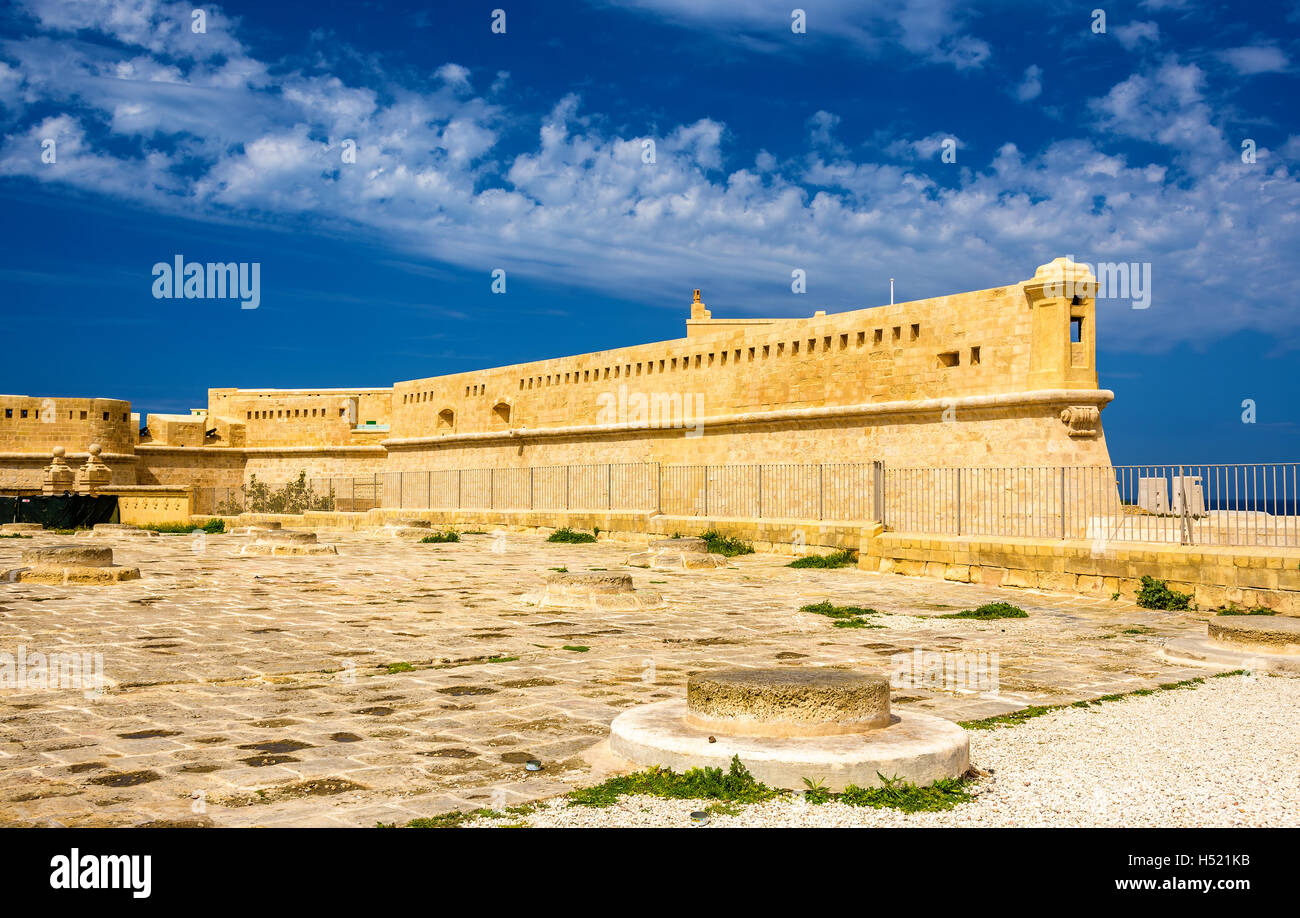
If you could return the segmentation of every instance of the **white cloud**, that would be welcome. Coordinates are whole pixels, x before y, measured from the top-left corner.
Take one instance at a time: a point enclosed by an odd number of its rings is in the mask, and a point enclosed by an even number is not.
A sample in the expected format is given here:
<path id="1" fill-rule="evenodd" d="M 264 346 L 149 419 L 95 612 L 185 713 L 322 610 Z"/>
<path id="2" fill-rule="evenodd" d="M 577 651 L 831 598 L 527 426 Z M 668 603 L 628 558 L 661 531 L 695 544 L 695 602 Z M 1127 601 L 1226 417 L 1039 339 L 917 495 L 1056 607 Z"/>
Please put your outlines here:
<path id="1" fill-rule="evenodd" d="M 1245 46 L 1227 49 L 1218 53 L 1218 57 L 1242 75 L 1253 75 L 1262 73 L 1285 72 L 1289 66 L 1289 60 L 1286 54 L 1275 46 L 1267 45 Z"/>
<path id="2" fill-rule="evenodd" d="M 1124 25 L 1114 27 L 1111 31 L 1126 50 L 1134 50 L 1143 42 L 1159 43 L 1159 25 L 1153 21 L 1135 21 Z"/>
<path id="3" fill-rule="evenodd" d="M 758 52 L 777 53 L 790 49 L 794 41 L 831 41 L 847 43 L 872 56 L 897 47 L 930 62 L 966 69 L 980 67 L 991 57 L 988 43 L 967 32 L 969 15 L 956 0 L 823 0 L 816 4 L 791 3 L 784 0 L 588 0 L 593 3 L 632 9 L 692 28 L 711 29 L 722 39 L 734 41 Z M 806 35 L 794 35 L 791 30 L 792 11 L 798 7 L 806 11 Z"/>
<path id="4" fill-rule="evenodd" d="M 883 302 L 891 275 L 917 296 L 981 288 L 1023 278 L 1055 256 L 1154 263 L 1153 306 L 1144 312 L 1103 305 L 1102 340 L 1117 346 L 1151 348 L 1252 327 L 1297 347 L 1287 279 L 1300 239 L 1300 185 L 1293 171 L 1300 143 L 1289 139 L 1277 154 L 1261 147 L 1256 165 L 1244 165 L 1207 99 L 1206 73 L 1173 57 L 1144 68 L 1092 101 L 1093 121 L 1075 123 L 1078 133 L 1029 156 L 1009 142 L 986 164 L 949 169 L 935 158 L 947 134 L 876 139 L 891 163 L 857 158 L 834 141 L 837 114 L 815 114 L 807 149 L 781 158 L 766 151 L 732 150 L 726 124 L 706 117 L 639 136 L 620 136 L 571 95 L 557 100 L 522 153 L 500 148 L 503 123 L 533 116 L 510 108 L 504 89 L 487 100 L 440 78 L 417 88 L 376 77 L 367 85 L 277 69 L 276 92 L 265 91 L 269 64 L 252 59 L 231 33 L 231 57 L 212 60 L 190 54 L 175 34 L 156 35 L 127 15 L 110 28 L 126 48 L 36 36 L 5 41 L 0 90 L 20 108 L 0 146 L 0 175 L 106 195 L 163 213 L 252 224 L 284 222 L 318 234 L 363 235 L 409 258 L 436 260 L 484 272 L 494 267 L 601 294 L 677 303 L 691 287 L 705 285 L 728 291 L 718 313 L 790 313 L 789 271 L 804 267 L 819 301 L 834 310 Z M 1114 138 L 1165 144 L 1172 165 L 1113 153 Z M 58 138 L 58 164 L 40 162 L 41 138 Z M 357 142 L 357 162 L 344 164 L 339 153 L 344 138 Z M 656 162 L 641 160 L 645 137 L 656 140 Z"/>
<path id="5" fill-rule="evenodd" d="M 1042 90 L 1042 69 L 1037 65 L 1030 65 L 1024 72 L 1021 82 L 1017 86 L 1015 92 L 1016 98 L 1023 102 L 1031 101 L 1039 96 Z"/>
<path id="6" fill-rule="evenodd" d="M 448 63 L 439 67 L 435 72 L 435 76 L 449 84 L 469 89 L 470 85 L 469 81 L 470 71 L 464 66 L 453 63 Z"/>

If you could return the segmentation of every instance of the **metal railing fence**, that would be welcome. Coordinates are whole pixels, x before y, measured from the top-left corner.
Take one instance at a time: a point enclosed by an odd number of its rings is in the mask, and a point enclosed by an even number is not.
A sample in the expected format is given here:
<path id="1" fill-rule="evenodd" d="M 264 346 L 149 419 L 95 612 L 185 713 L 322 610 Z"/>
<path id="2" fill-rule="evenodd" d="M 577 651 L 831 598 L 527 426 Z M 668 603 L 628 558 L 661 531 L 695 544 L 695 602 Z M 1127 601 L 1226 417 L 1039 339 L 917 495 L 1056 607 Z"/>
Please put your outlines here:
<path id="1" fill-rule="evenodd" d="M 1298 464 L 991 467 L 890 467 L 881 462 L 684 465 L 652 463 L 622 463 L 380 472 L 364 476 L 321 477 L 259 488 L 254 495 L 245 488 L 198 489 L 194 512 L 228 515 L 246 511 L 299 513 L 306 509 L 361 511 L 377 508 L 660 512 L 672 516 L 720 518 L 813 520 L 844 523 L 878 521 L 891 530 L 906 533 L 1236 546 L 1300 546 Z"/>

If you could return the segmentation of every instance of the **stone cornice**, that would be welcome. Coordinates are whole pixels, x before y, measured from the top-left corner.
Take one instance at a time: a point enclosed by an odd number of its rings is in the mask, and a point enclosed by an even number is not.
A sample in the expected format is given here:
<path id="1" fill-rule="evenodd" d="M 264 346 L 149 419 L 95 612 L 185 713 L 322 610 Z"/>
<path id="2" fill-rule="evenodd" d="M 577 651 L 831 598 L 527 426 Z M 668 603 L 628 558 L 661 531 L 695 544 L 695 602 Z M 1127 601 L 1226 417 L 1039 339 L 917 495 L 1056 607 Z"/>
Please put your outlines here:
<path id="1" fill-rule="evenodd" d="M 935 412 L 956 409 L 978 410 L 1029 405 L 1055 406 L 1094 405 L 1100 408 L 1114 399 L 1114 392 L 1102 389 L 1053 389 L 977 396 L 873 403 L 839 406 L 739 413 L 695 419 L 699 427 L 717 427 L 785 423 L 811 420 L 844 419 Z M 431 445 L 513 440 L 615 433 L 684 429 L 625 424 L 597 424 L 531 429 L 527 428 L 435 436 L 386 439 L 382 445 L 390 450 L 417 448 Z"/>

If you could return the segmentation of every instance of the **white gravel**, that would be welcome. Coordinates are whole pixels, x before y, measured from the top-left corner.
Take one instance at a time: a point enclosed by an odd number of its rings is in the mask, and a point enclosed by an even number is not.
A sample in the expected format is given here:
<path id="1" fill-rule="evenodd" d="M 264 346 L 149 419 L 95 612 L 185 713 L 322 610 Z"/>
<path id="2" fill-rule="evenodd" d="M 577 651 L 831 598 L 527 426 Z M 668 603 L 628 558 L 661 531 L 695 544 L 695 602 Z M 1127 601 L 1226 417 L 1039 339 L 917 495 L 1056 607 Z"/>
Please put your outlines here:
<path id="1" fill-rule="evenodd" d="M 1081 709 L 1064 709 L 1010 728 L 971 732 L 972 763 L 990 774 L 975 785 L 976 798 L 947 812 L 913 814 L 835 804 L 814 805 L 788 798 L 741 807 L 738 815 L 711 815 L 710 827 L 1083 826 L 1300 826 L 1300 677 L 1261 676 L 1210 678 L 1196 689 L 1164 691 Z M 634 796 L 607 808 L 572 807 L 562 800 L 550 801 L 531 814 L 499 820 L 475 820 L 472 825 L 525 824 L 540 827 L 689 827 L 689 813 L 711 803 Z"/>

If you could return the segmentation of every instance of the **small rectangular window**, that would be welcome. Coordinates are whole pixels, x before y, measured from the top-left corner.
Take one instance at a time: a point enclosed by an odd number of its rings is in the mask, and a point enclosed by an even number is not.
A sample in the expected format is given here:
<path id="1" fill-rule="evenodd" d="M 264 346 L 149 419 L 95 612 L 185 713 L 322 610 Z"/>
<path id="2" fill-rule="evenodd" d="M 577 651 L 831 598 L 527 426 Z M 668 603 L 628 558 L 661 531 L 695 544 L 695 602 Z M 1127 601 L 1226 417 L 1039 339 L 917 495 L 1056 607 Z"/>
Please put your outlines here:
<path id="1" fill-rule="evenodd" d="M 912 324 L 910 328 L 910 340 L 916 341 L 920 335 L 920 324 Z"/>
<path id="2" fill-rule="evenodd" d="M 1083 340 L 1083 317 L 1071 317 L 1070 324 L 1070 339 L 1072 343 L 1081 343 Z"/>
<path id="3" fill-rule="evenodd" d="M 939 367 L 948 368 L 958 366 L 960 357 L 959 352 L 954 351 L 952 352 L 946 352 L 938 354 Z"/>
<path id="4" fill-rule="evenodd" d="M 970 365 L 979 365 L 981 361 L 981 348 L 978 346 L 973 346 L 970 351 Z"/>
<path id="5" fill-rule="evenodd" d="M 873 343 L 878 345 L 883 343 L 883 329 L 879 328 L 874 330 L 874 339 Z"/>

